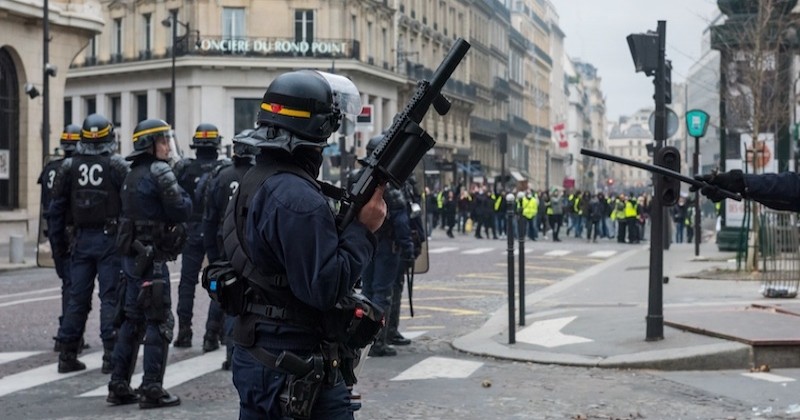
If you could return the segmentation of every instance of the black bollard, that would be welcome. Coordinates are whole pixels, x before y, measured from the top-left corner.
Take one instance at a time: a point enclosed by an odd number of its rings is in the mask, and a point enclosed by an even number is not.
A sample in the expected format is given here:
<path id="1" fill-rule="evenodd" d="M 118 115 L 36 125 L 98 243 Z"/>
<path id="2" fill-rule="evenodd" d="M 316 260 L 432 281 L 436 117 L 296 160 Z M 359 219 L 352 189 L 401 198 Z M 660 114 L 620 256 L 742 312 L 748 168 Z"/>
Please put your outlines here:
<path id="1" fill-rule="evenodd" d="M 517 219 L 519 225 L 518 234 L 518 240 L 519 244 L 518 249 L 519 255 L 518 257 L 519 271 L 519 325 L 524 327 L 525 323 L 526 310 L 525 303 L 525 254 L 526 220 L 522 214 L 522 208 L 520 208 L 518 212 Z"/>
<path id="2" fill-rule="evenodd" d="M 515 199 L 513 194 L 509 193 L 506 197 L 507 211 L 506 218 L 506 222 L 508 262 L 508 305 L 509 327 L 509 344 L 515 344 L 515 298 L 514 277 L 515 273 L 514 266 L 514 233 L 513 224 L 515 213 L 514 207 Z"/>

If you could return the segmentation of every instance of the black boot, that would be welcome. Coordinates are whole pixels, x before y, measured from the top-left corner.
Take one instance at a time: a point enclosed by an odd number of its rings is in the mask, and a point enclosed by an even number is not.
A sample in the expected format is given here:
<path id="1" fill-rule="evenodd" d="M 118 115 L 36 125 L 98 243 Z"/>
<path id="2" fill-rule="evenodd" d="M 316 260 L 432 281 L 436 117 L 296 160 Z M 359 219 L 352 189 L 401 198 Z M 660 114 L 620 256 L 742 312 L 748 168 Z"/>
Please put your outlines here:
<path id="1" fill-rule="evenodd" d="M 126 405 L 135 403 L 139 401 L 139 395 L 132 389 L 128 383 L 122 380 L 111 380 L 108 386 L 109 392 L 106 401 L 113 405 Z"/>
<path id="2" fill-rule="evenodd" d="M 80 343 L 78 342 L 69 342 L 71 343 L 61 342 L 61 351 L 59 355 L 58 370 L 59 373 L 68 373 L 78 371 L 86 370 L 86 365 L 77 359 L 78 350 Z"/>
<path id="3" fill-rule="evenodd" d="M 397 355 L 397 350 L 393 347 L 389 345 L 384 342 L 377 342 L 372 345 L 368 354 L 371 357 L 389 357 Z"/>
<path id="4" fill-rule="evenodd" d="M 387 340 L 390 344 L 398 346 L 410 345 L 411 340 L 405 337 L 398 331 L 394 330 L 387 333 Z"/>
<path id="5" fill-rule="evenodd" d="M 189 323 L 180 322 L 180 324 L 177 338 L 175 340 L 173 346 L 177 348 L 188 348 L 193 346 L 191 342 L 193 333 L 192 334 L 191 324 Z"/>
<path id="6" fill-rule="evenodd" d="M 140 389 L 140 394 L 139 405 L 140 409 L 144 409 L 168 407 L 180 405 L 180 398 L 170 394 L 158 383 L 152 383 L 150 384 L 142 385 Z"/>
<path id="7" fill-rule="evenodd" d="M 202 349 L 204 353 L 214 351 L 218 349 L 220 342 L 218 333 L 211 331 L 207 331 L 204 336 Z"/>
<path id="8" fill-rule="evenodd" d="M 114 368 L 113 361 L 113 354 L 115 342 L 114 340 L 108 340 L 103 342 L 103 351 L 104 351 L 102 359 L 103 361 L 101 371 L 104 374 L 108 374 L 112 373 Z"/>

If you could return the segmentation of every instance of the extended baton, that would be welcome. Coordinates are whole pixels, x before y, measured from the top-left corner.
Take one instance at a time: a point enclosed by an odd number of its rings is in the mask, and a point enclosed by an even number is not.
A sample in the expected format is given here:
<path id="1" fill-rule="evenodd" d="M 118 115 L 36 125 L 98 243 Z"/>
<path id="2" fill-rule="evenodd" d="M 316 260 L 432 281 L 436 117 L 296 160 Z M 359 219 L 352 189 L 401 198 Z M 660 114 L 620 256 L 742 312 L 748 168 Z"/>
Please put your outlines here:
<path id="1" fill-rule="evenodd" d="M 721 194 L 728 198 L 738 201 L 742 201 L 741 195 L 712 185 L 706 182 L 689 177 L 664 167 L 645 163 L 627 159 L 617 156 L 593 150 L 582 148 L 580 153 L 588 156 L 602 159 L 635 167 L 651 172 L 677 179 L 700 189 L 707 186 L 710 186 L 719 190 Z"/>

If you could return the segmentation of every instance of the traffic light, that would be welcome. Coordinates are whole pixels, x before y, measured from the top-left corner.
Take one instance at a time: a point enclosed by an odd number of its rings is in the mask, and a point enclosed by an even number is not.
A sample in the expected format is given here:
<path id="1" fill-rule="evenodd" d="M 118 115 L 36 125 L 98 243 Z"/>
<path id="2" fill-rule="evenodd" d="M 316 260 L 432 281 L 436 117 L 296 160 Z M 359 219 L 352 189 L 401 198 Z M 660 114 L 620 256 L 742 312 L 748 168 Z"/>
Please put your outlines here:
<path id="1" fill-rule="evenodd" d="M 659 54 L 658 33 L 651 31 L 645 33 L 631 34 L 626 37 L 635 66 L 636 72 L 643 72 L 648 76 L 653 75 L 657 69 Z"/>
<path id="2" fill-rule="evenodd" d="M 661 177 L 660 199 L 663 206 L 671 206 L 677 203 L 681 189 L 680 180 L 662 175 L 654 175 Z M 680 173 L 680 161 L 681 159 L 679 150 L 673 146 L 664 146 L 659 149 L 656 156 L 655 163 L 657 165 L 671 170 Z"/>

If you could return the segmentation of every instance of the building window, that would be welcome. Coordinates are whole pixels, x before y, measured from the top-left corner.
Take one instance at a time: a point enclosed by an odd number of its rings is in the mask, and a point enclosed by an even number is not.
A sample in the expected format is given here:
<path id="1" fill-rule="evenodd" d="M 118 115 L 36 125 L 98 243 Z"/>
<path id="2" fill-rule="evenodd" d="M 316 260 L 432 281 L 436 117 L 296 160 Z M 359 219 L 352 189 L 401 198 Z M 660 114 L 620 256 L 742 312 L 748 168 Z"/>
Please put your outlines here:
<path id="1" fill-rule="evenodd" d="M 222 24 L 223 32 L 223 39 L 237 39 L 245 37 L 245 8 L 240 8 L 224 7 L 222 16 L 223 20 Z"/>
<path id="2" fill-rule="evenodd" d="M 136 94 L 137 123 L 144 120 L 147 119 L 148 112 L 147 97 L 147 93 Z"/>
<path id="3" fill-rule="evenodd" d="M 85 100 L 86 115 L 88 115 L 93 114 L 97 112 L 96 105 L 96 98 L 94 97 L 86 97 Z"/>
<path id="4" fill-rule="evenodd" d="M 295 10 L 295 41 L 299 42 L 304 41 L 311 43 L 314 39 L 314 10 Z"/>
<path id="5" fill-rule="evenodd" d="M 72 102 L 71 98 L 65 98 L 63 104 L 64 126 L 71 124 L 72 124 Z"/>
<path id="6" fill-rule="evenodd" d="M 143 16 L 143 51 L 139 54 L 145 56 L 140 58 L 148 59 L 151 58 L 152 42 L 152 15 L 149 13 L 145 13 Z"/>
<path id="7" fill-rule="evenodd" d="M 121 96 L 114 96 L 110 98 L 111 113 L 110 111 L 111 117 L 111 122 L 114 127 L 117 128 L 121 127 Z"/>
<path id="8" fill-rule="evenodd" d="M 238 133 L 246 129 L 251 129 L 255 126 L 260 108 L 261 100 L 260 98 L 234 98 L 234 132 Z"/>
<path id="9" fill-rule="evenodd" d="M 112 62 L 118 62 L 122 60 L 123 44 L 122 18 L 114 18 L 114 29 L 112 33 L 112 47 L 113 45 L 112 54 Z"/>

